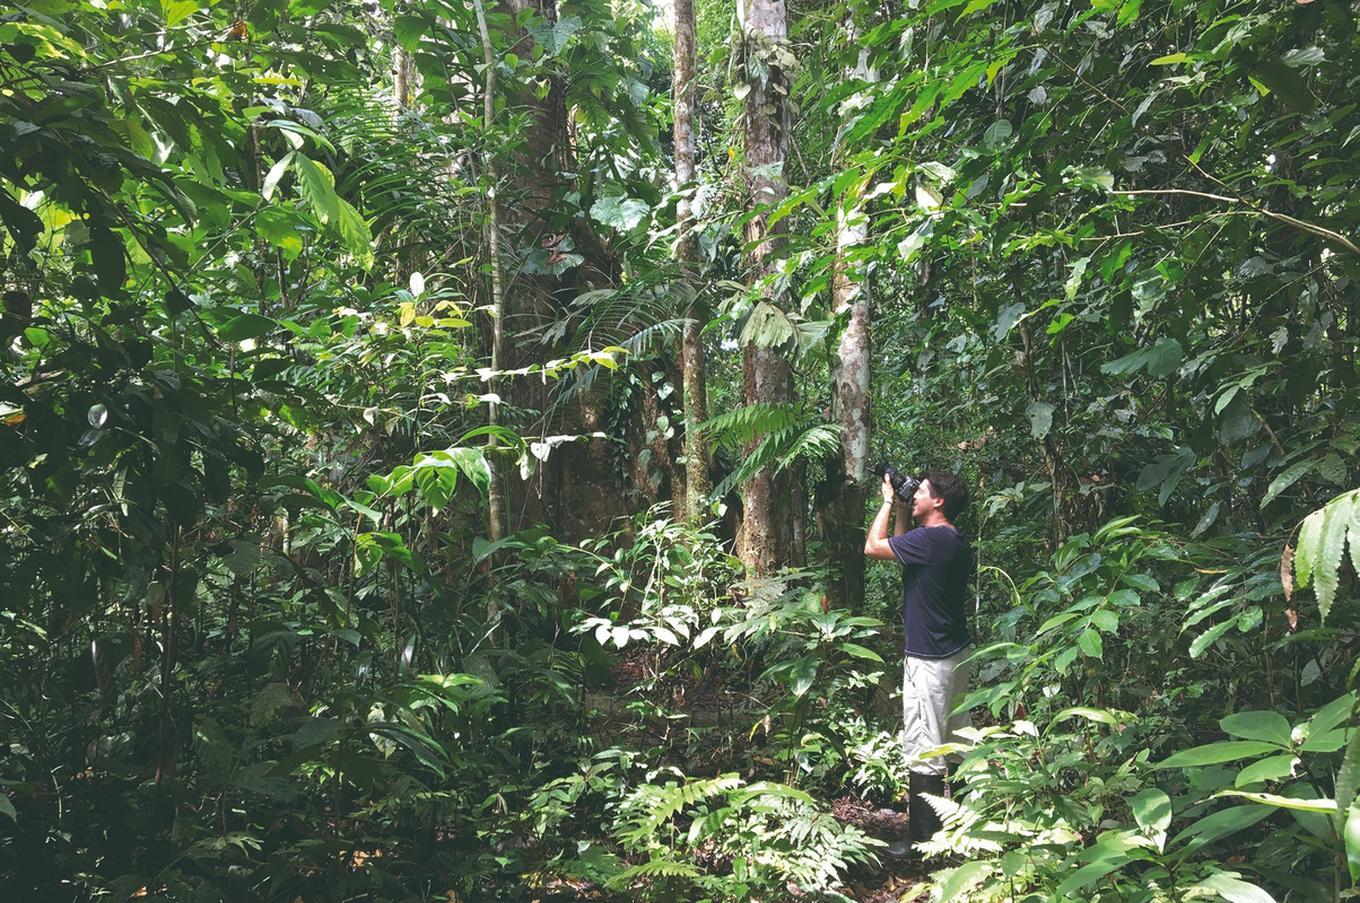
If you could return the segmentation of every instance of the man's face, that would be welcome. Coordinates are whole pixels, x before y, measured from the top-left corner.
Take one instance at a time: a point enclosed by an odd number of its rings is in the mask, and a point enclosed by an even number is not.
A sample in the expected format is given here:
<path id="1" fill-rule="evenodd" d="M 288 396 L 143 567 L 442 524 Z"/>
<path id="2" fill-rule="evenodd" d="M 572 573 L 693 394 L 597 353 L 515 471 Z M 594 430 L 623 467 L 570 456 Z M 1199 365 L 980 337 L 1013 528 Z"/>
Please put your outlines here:
<path id="1" fill-rule="evenodd" d="M 912 514 L 914 518 L 921 518 L 942 505 L 943 500 L 934 497 L 931 482 L 927 479 L 921 481 L 913 497 Z"/>

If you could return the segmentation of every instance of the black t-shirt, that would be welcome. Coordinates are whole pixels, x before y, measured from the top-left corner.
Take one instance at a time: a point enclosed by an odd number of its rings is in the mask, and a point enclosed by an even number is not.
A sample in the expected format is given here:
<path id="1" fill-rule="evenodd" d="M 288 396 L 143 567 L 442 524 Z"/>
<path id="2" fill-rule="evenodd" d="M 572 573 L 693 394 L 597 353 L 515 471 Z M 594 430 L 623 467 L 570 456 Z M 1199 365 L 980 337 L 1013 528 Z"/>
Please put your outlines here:
<path id="1" fill-rule="evenodd" d="M 889 539 L 890 548 L 903 567 L 904 588 L 903 601 L 903 621 L 906 639 L 905 654 L 921 658 L 947 658 L 970 644 L 971 640 L 966 621 L 965 601 L 968 583 L 974 571 L 973 551 L 967 539 L 948 526 L 918 527 Z"/>

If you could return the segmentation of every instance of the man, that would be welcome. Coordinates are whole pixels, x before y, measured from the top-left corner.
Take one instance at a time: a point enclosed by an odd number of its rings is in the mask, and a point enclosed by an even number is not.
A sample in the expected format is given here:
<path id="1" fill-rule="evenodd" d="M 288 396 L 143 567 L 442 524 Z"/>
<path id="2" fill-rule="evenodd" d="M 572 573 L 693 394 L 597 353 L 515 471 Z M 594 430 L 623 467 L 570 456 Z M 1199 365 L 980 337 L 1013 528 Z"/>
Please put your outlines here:
<path id="1" fill-rule="evenodd" d="M 965 593 L 974 569 L 973 552 L 968 541 L 952 523 L 968 503 L 968 489 L 956 475 L 938 471 L 925 471 L 909 507 L 898 499 L 886 475 L 882 485 L 883 503 L 868 531 L 864 553 L 873 560 L 896 560 L 902 565 L 904 581 L 903 616 L 905 635 L 903 698 L 905 751 L 909 772 L 909 826 L 911 851 L 940 828 L 940 818 L 922 795 L 944 796 L 946 764 L 942 758 L 920 759 L 920 754 L 957 739 L 956 732 L 971 723 L 968 712 L 949 717 L 957 698 L 967 691 L 971 640 L 966 621 Z M 896 507 L 894 535 L 888 536 L 888 521 Z M 908 507 L 918 526 L 908 530 Z"/>

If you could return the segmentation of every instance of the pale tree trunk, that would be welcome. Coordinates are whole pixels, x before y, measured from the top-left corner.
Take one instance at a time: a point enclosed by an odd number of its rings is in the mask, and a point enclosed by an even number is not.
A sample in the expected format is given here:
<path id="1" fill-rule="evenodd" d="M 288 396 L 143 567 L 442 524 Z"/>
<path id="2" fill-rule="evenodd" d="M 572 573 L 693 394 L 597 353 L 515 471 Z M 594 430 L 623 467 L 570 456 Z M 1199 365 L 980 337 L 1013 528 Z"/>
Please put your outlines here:
<path id="1" fill-rule="evenodd" d="M 497 375 L 502 365 L 504 350 L 504 287 L 500 246 L 500 220 L 498 198 L 498 170 L 493 157 L 489 153 L 487 166 L 491 185 L 488 198 L 488 231 L 491 268 L 492 314 L 491 369 L 493 375 L 487 386 L 492 398 L 488 405 L 489 424 L 493 427 L 500 425 L 498 390 L 500 381 Z M 494 542 L 504 535 L 505 519 L 502 479 L 497 458 L 498 436 L 493 432 L 487 435 L 486 458 L 492 472 L 488 490 L 488 536 Z M 496 65 L 482 0 L 473 0 L 483 51 L 486 73 L 483 128 L 489 134 L 494 122 L 495 77 Z"/>
<path id="2" fill-rule="evenodd" d="M 867 218 L 852 196 L 837 213 L 837 259 L 832 291 L 834 314 L 846 322 L 832 364 L 834 413 L 841 430 L 841 461 L 833 481 L 835 492 L 829 544 L 834 568 L 840 575 L 829 587 L 832 604 L 842 607 L 853 604 L 864 597 L 865 561 L 863 553 L 865 482 L 867 477 L 870 436 L 870 311 L 867 291 L 848 255 L 867 238 Z"/>
<path id="3" fill-rule="evenodd" d="M 768 212 L 788 195 L 784 172 L 789 128 L 788 83 L 779 55 L 788 55 L 786 13 L 783 0 L 738 0 L 750 88 L 745 105 L 745 163 L 751 204 L 761 211 L 745 225 L 747 278 L 754 284 L 770 274 L 782 246 L 783 223 L 771 228 Z M 755 573 L 768 573 L 788 561 L 792 543 L 792 511 L 790 481 L 765 469 L 745 483 L 743 494 L 744 515 L 741 558 Z M 743 349 L 743 390 L 746 403 L 789 403 L 792 399 L 792 375 L 789 361 L 775 348 L 749 343 Z M 767 293 L 767 302 L 778 301 Z M 754 443 L 745 450 L 749 455 L 754 448 Z"/>
<path id="4" fill-rule="evenodd" d="M 681 364 L 685 423 L 684 452 L 686 461 L 684 496 L 685 515 L 692 523 L 703 518 L 705 497 L 711 492 L 708 449 L 695 427 L 708 418 L 704 350 L 701 334 L 706 312 L 696 299 L 695 274 L 698 258 L 691 195 L 696 176 L 696 152 L 693 120 L 695 101 L 695 0 L 675 0 L 674 4 L 673 97 L 674 172 L 677 189 L 683 192 L 677 203 L 677 254 L 686 290 L 690 299 L 681 344 Z"/>
<path id="5" fill-rule="evenodd" d="M 857 604 L 864 596 L 866 563 L 863 553 L 866 482 L 869 470 L 871 381 L 870 300 L 853 252 L 868 239 L 868 217 L 860 202 L 860 186 L 850 189 L 837 210 L 836 259 L 832 290 L 833 313 L 845 323 L 832 366 L 834 415 L 840 428 L 841 466 L 833 472 L 829 546 L 833 568 L 840 577 L 828 586 L 831 604 L 843 607 Z M 861 50 L 857 67 L 847 73 L 851 78 L 872 81 L 873 74 L 867 65 L 866 54 Z M 846 24 L 853 41 L 856 31 L 852 22 Z"/>
<path id="6" fill-rule="evenodd" d="M 396 105 L 396 118 L 399 122 L 405 112 L 414 108 L 420 85 L 420 77 L 411 54 L 394 41 L 392 49 L 393 59 L 393 95 Z M 426 257 L 422 237 L 417 233 L 401 229 L 396 238 L 397 251 L 395 256 L 396 268 L 395 276 L 397 285 L 406 285 L 413 273 L 424 270 Z"/>
<path id="7" fill-rule="evenodd" d="M 399 108 L 403 110 L 412 108 L 419 88 L 419 75 L 415 67 L 413 58 L 402 46 L 393 44 L 393 94 Z"/>

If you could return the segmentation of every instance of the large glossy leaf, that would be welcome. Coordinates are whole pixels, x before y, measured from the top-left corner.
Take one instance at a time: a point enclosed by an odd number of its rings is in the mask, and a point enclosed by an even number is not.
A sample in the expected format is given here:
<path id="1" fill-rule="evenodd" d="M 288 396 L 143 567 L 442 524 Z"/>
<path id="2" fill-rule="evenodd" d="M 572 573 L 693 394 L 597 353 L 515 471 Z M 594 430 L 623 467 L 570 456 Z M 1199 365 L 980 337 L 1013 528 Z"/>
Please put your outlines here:
<path id="1" fill-rule="evenodd" d="M 1280 749 L 1279 745 L 1269 742 L 1242 740 L 1231 740 L 1212 743 L 1180 751 L 1164 759 L 1155 766 L 1159 768 L 1172 768 L 1195 767 L 1216 764 L 1254 757 L 1269 753 L 1278 753 Z"/>
<path id="2" fill-rule="evenodd" d="M 1286 748 L 1291 743 L 1291 728 L 1286 718 L 1275 711 L 1247 711 L 1233 714 L 1221 719 L 1219 723 L 1224 732 L 1240 739 L 1266 741 Z"/>
<path id="3" fill-rule="evenodd" d="M 1198 820 L 1183 830 L 1172 839 L 1171 844 L 1174 848 L 1184 843 L 1184 850 L 1191 852 L 1252 825 L 1270 815 L 1272 811 L 1269 807 L 1254 805 L 1242 805 L 1219 810 Z"/>

